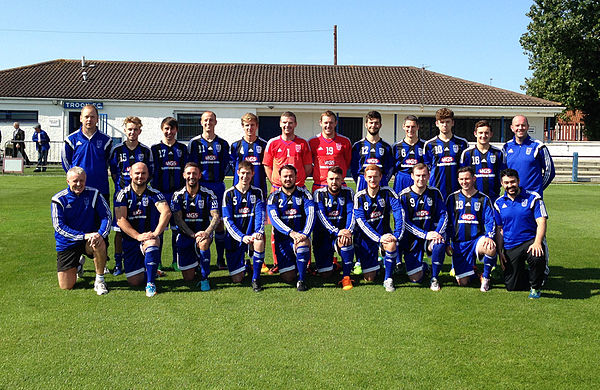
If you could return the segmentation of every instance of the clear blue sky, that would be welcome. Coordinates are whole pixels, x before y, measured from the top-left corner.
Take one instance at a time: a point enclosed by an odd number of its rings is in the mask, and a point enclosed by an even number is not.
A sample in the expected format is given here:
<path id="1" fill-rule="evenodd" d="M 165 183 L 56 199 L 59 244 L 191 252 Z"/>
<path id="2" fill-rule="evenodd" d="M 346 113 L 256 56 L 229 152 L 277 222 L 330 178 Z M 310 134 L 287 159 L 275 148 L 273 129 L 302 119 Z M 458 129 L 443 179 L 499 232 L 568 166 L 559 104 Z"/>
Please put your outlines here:
<path id="1" fill-rule="evenodd" d="M 3 23 L 0 27 L 0 70 L 61 58 L 141 61 L 333 64 L 333 25 L 338 24 L 338 64 L 427 66 L 428 70 L 481 83 L 495 86 L 519 92 L 525 78 L 530 76 L 527 58 L 519 44 L 519 38 L 525 31 L 529 20 L 525 15 L 532 4 L 531 0 L 429 1 L 325 1 L 222 1 L 216 2 L 198 1 L 114 0 L 94 1 L 5 1 L 2 9 Z"/>

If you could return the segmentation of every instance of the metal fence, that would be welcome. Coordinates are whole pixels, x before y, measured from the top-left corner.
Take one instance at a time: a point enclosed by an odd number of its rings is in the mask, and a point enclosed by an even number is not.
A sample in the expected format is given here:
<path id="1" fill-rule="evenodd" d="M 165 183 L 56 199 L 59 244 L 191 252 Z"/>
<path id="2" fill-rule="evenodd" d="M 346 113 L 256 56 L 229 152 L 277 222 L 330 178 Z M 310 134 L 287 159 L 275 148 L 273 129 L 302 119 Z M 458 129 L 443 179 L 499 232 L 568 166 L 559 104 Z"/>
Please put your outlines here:
<path id="1" fill-rule="evenodd" d="M 62 141 L 50 141 L 50 149 L 48 153 L 48 163 L 61 163 L 61 153 L 63 148 L 64 142 Z M 25 151 L 31 163 L 33 164 L 37 163 L 38 155 L 36 148 L 35 142 L 31 141 L 24 141 L 25 145 Z M 13 156 L 13 145 L 10 140 L 5 142 L 2 146 L 3 151 L 3 155 L 9 157 Z"/>

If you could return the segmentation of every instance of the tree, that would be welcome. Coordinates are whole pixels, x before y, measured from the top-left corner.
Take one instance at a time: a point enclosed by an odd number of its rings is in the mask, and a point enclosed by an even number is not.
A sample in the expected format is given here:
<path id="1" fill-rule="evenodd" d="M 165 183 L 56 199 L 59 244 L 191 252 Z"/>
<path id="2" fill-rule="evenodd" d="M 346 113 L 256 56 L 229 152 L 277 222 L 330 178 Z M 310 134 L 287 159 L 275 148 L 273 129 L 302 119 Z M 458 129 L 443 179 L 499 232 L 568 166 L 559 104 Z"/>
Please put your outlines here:
<path id="1" fill-rule="evenodd" d="M 527 28 L 527 32 L 521 36 L 520 43 L 529 58 L 530 68 L 533 72 L 532 78 L 526 78 L 524 88 L 529 95 L 560 102 L 570 110 L 579 110 L 583 111 L 588 138 L 596 140 L 600 139 L 600 0 L 535 0 L 527 15 L 531 20 Z"/>

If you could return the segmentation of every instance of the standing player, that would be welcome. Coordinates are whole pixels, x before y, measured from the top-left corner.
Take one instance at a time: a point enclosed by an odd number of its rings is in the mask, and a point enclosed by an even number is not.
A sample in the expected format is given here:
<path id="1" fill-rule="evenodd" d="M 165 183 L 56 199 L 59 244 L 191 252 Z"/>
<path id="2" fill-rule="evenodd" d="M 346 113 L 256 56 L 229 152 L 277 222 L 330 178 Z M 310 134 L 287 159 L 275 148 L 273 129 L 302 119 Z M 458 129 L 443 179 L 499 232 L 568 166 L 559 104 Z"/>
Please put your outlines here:
<path id="1" fill-rule="evenodd" d="M 430 281 L 430 287 L 432 291 L 439 291 L 441 287 L 438 280 L 439 274 L 445 258 L 445 236 L 448 220 L 445 203 L 438 189 L 428 186 L 429 176 L 429 168 L 423 163 L 419 163 L 412 168 L 411 174 L 414 184 L 404 189 L 399 195 L 400 202 L 405 214 L 405 233 L 400 243 L 400 257 L 404 256 L 407 273 L 412 283 L 419 283 L 425 275 L 427 266 L 423 259 L 425 253 L 431 256 L 431 265 L 432 273 Z"/>
<path id="2" fill-rule="evenodd" d="M 493 134 L 489 121 L 483 120 L 476 122 L 474 134 L 476 138 L 476 145 L 468 148 L 462 153 L 460 161 L 461 166 L 472 166 L 475 170 L 475 175 L 476 179 L 475 188 L 488 196 L 493 203 L 499 197 L 500 191 L 500 172 L 506 168 L 506 164 L 504 156 L 501 150 L 489 144 Z"/>
<path id="3" fill-rule="evenodd" d="M 314 224 L 314 204 L 311 194 L 303 187 L 297 186 L 296 169 L 293 165 L 286 164 L 279 169 L 278 176 L 281 181 L 282 187 L 271 193 L 268 199 L 267 211 L 274 228 L 273 234 L 275 238 L 275 250 L 273 254 L 277 256 L 280 275 L 285 282 L 292 283 L 296 278 L 296 269 L 298 272 L 297 291 L 306 291 L 307 287 L 304 280 L 310 256 L 310 237 Z"/>
<path id="4" fill-rule="evenodd" d="M 61 191 L 53 196 L 51 206 L 52 221 L 55 233 L 57 256 L 57 272 L 60 289 L 72 289 L 77 279 L 77 268 L 80 263 L 80 257 L 84 254 L 89 257 L 93 257 L 96 271 L 96 278 L 94 284 L 94 289 L 99 296 L 109 293 L 104 280 L 104 270 L 107 257 L 106 244 L 111 224 L 111 216 L 108 204 L 96 188 L 86 187 L 86 173 L 81 167 L 71 167 L 67 173 L 67 189 Z"/>
<path id="5" fill-rule="evenodd" d="M 516 170 L 519 174 L 521 186 L 525 189 L 539 194 L 543 199 L 543 192 L 551 182 L 555 175 L 554 163 L 546 146 L 540 141 L 532 139 L 528 134 L 529 125 L 526 116 L 519 115 L 514 117 L 512 120 L 511 128 L 514 134 L 514 138 L 506 143 L 503 148 L 508 168 Z"/>
<path id="6" fill-rule="evenodd" d="M 185 166 L 183 174 L 185 185 L 181 190 L 175 192 L 172 199 L 171 206 L 178 229 L 177 241 L 176 245 L 178 266 L 185 281 L 194 280 L 196 268 L 200 265 L 201 279 L 199 284 L 202 291 L 210 291 L 210 285 L 208 279 L 210 272 L 210 245 L 212 241 L 213 234 L 221 220 L 218 202 L 213 191 L 205 187 L 199 185 L 200 175 L 200 170 L 197 164 L 189 161 Z"/>
<path id="7" fill-rule="evenodd" d="M 460 157 L 463 151 L 468 148 L 468 142 L 464 139 L 453 135 L 452 128 L 454 125 L 454 112 L 447 108 L 441 108 L 436 113 L 436 125 L 439 129 L 439 135 L 425 142 L 425 148 L 424 161 L 429 167 L 431 172 L 430 185 L 440 190 L 444 200 L 451 193 L 459 189 L 459 185 L 457 179 L 457 173 L 460 166 Z"/>
<path id="8" fill-rule="evenodd" d="M 165 196 L 166 200 L 170 203 L 173 193 L 178 190 L 184 185 L 183 170 L 188 158 L 187 146 L 177 140 L 176 137 L 178 130 L 178 123 L 176 119 L 172 117 L 165 117 L 161 123 L 161 129 L 163 136 L 160 142 L 151 146 L 152 157 L 154 164 L 152 180 L 152 186 L 160 191 Z M 176 231 L 176 224 L 171 220 L 172 266 L 173 269 L 177 270 Z M 161 245 L 163 241 L 161 237 Z"/>
<path id="9" fill-rule="evenodd" d="M 398 195 L 404 189 L 412 185 L 413 181 L 411 174 L 412 167 L 419 163 L 423 163 L 424 145 L 425 142 L 419 138 L 419 131 L 418 118 L 413 115 L 408 115 L 404 121 L 403 128 L 405 132 L 405 136 L 403 140 L 393 145 L 393 153 L 395 164 L 394 173 L 395 171 L 394 190 Z"/>
<path id="10" fill-rule="evenodd" d="M 343 186 L 344 172 L 340 167 L 335 166 L 328 169 L 327 178 L 327 187 L 317 189 L 314 193 L 314 200 L 318 217 L 314 232 L 314 254 L 318 272 L 325 278 L 331 276 L 333 269 L 332 257 L 335 251 L 339 253 L 342 260 L 342 269 L 343 275 L 342 286 L 345 291 L 353 288 L 350 278 L 354 255 L 354 250 L 352 237 L 355 224 L 353 208 L 353 192 L 350 188 Z"/>
<path id="11" fill-rule="evenodd" d="M 481 292 L 489 291 L 490 283 L 490 273 L 496 262 L 496 246 L 494 241 L 495 229 L 495 217 L 493 207 L 489 198 L 475 188 L 475 170 L 470 166 L 458 168 L 458 179 L 461 189 L 449 195 L 446 201 L 449 222 L 448 233 L 452 240 L 452 259 L 457 281 L 460 286 L 466 286 L 474 274 L 475 260 L 483 258 L 484 268 L 481 280 Z"/>
<path id="12" fill-rule="evenodd" d="M 530 289 L 529 299 L 540 299 L 542 287 L 548 274 L 548 249 L 545 237 L 548 215 L 543 201 L 537 193 L 519 187 L 519 173 L 511 168 L 501 172 L 502 185 L 505 191 L 504 195 L 496 200 L 495 204 L 498 220 L 498 233 L 496 237 L 500 254 L 501 264 L 504 270 L 504 278 L 507 291 Z"/>
<path id="13" fill-rule="evenodd" d="M 313 168 L 312 163 L 312 157 L 308 143 L 303 139 L 295 135 L 295 129 L 297 125 L 296 115 L 292 112 L 287 111 L 281 114 L 280 121 L 281 135 L 268 141 L 263 160 L 264 165 L 267 177 L 272 185 L 271 192 L 280 188 L 282 184 L 279 173 L 281 168 L 285 165 L 293 165 L 297 171 L 295 185 L 299 187 L 304 187 L 306 178 L 312 175 Z M 271 242 L 273 253 L 274 266 L 269 270 L 269 275 L 278 272 L 277 260 L 274 241 L 274 235 L 272 235 Z"/>
<path id="14" fill-rule="evenodd" d="M 111 138 L 97 130 L 98 112 L 96 107 L 92 105 L 87 105 L 83 107 L 80 115 L 81 127 L 66 138 L 62 153 L 62 165 L 66 173 L 73 166 L 78 166 L 84 169 L 87 175 L 87 185 L 94 188 L 98 189 L 104 198 L 109 201 L 108 163 L 112 144 Z"/>
<path id="15" fill-rule="evenodd" d="M 149 148 L 138 141 L 138 137 L 142 131 L 142 123 L 139 117 L 129 116 L 124 119 L 123 124 L 125 127 L 126 140 L 112 148 L 109 161 L 111 174 L 114 184 L 116 194 L 131 183 L 130 170 L 133 165 L 138 162 L 144 162 L 152 175 L 153 160 L 151 152 Z M 122 274 L 122 235 L 115 219 L 113 228 L 115 231 L 114 243 L 115 247 L 115 267 L 112 273 L 116 276 Z"/>
<path id="16" fill-rule="evenodd" d="M 166 227 L 171 216 L 171 211 L 163 195 L 159 192 L 148 186 L 149 172 L 145 163 L 137 162 L 131 166 L 130 173 L 131 183 L 119 191 L 115 198 L 115 212 L 118 225 L 123 233 L 124 270 L 128 283 L 133 286 L 142 285 L 146 280 L 146 297 L 153 297 L 156 293 L 155 281 L 157 268 L 160 261 L 160 236 Z"/>
<path id="17" fill-rule="evenodd" d="M 381 185 L 386 186 L 393 173 L 394 163 L 393 158 L 393 154 L 391 146 L 381 138 L 379 134 L 382 124 L 381 114 L 376 111 L 370 111 L 366 116 L 365 121 L 365 125 L 367 129 L 367 135 L 353 145 L 352 152 L 351 173 L 356 183 L 356 188 L 357 192 L 364 189 L 368 186 L 365 181 L 364 172 L 366 166 L 371 165 L 375 165 L 381 168 L 382 174 Z"/>
<path id="18" fill-rule="evenodd" d="M 239 182 L 238 171 L 239 165 L 241 161 L 247 161 L 251 163 L 254 171 L 252 185 L 260 189 L 266 194 L 266 175 L 265 170 L 262 164 L 266 147 L 266 141 L 257 136 L 258 124 L 258 117 L 251 113 L 247 113 L 242 116 L 241 121 L 242 127 L 245 135 L 239 140 L 233 143 L 230 150 L 231 158 L 234 164 L 234 186 Z"/>
<path id="19" fill-rule="evenodd" d="M 264 222 L 266 213 L 262 190 L 252 185 L 255 168 L 251 162 L 243 160 L 238 164 L 236 174 L 239 182 L 225 192 L 223 201 L 222 212 L 224 224 L 227 232 L 226 241 L 226 256 L 228 268 L 234 283 L 241 283 L 246 270 L 245 261 L 245 254 L 250 248 L 253 253 L 253 264 L 252 287 L 255 292 L 259 292 L 263 289 L 260 282 L 260 274 L 265 255 Z"/>
<path id="20" fill-rule="evenodd" d="M 217 198 L 219 205 L 219 209 L 225 189 L 224 179 L 226 170 L 230 164 L 229 143 L 215 134 L 215 127 L 217 123 L 217 118 L 215 113 L 211 111 L 205 111 L 201 117 L 201 122 L 203 129 L 203 133 L 193 138 L 188 145 L 189 161 L 197 163 L 200 169 L 200 185 L 207 188 L 213 192 Z M 221 220 L 217 226 L 215 233 L 215 243 L 217 254 L 217 265 L 219 269 L 227 269 L 224 258 L 224 245 L 225 233 L 223 224 Z"/>
<path id="21" fill-rule="evenodd" d="M 395 292 L 392 276 L 398 254 L 397 249 L 397 242 L 401 239 L 404 229 L 404 213 L 400 205 L 397 194 L 389 187 L 380 185 L 382 178 L 381 168 L 376 165 L 367 165 L 364 170 L 364 175 L 367 188 L 357 192 L 354 198 L 354 210 L 356 222 L 359 227 L 355 239 L 355 248 L 358 262 L 362 266 L 365 280 L 370 281 L 374 280 L 377 272 L 380 268 L 378 261 L 378 255 L 380 248 L 385 252 L 385 269 L 384 286 L 387 292 Z M 393 234 L 390 224 L 390 213 L 394 218 L 394 227 Z"/>
<path id="22" fill-rule="evenodd" d="M 312 189 L 313 193 L 318 189 L 327 187 L 328 183 L 328 173 L 329 169 L 336 166 L 340 168 L 342 172 L 342 185 L 345 185 L 344 178 L 350 166 L 352 154 L 352 146 L 349 138 L 336 133 L 337 120 L 336 116 L 333 112 L 328 110 L 321 114 L 319 124 L 322 130 L 320 135 L 313 137 L 308 141 L 312 155 L 314 184 Z"/>

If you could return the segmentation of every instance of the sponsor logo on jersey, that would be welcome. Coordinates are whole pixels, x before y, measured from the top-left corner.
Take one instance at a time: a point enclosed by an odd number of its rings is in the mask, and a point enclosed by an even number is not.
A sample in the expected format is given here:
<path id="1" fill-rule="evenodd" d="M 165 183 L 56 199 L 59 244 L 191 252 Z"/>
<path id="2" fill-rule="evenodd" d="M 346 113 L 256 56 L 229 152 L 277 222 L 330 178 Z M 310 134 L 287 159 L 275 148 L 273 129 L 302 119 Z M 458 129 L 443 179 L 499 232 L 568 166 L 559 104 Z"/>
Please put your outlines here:
<path id="1" fill-rule="evenodd" d="M 331 210 L 328 214 L 329 217 L 338 217 L 340 215 L 339 210 Z"/>
<path id="2" fill-rule="evenodd" d="M 461 216 L 461 219 L 468 221 L 472 221 L 476 219 L 475 215 L 468 213 L 466 213 Z"/>
<path id="3" fill-rule="evenodd" d="M 217 156 L 213 155 L 209 155 L 205 156 L 204 160 L 207 161 L 213 161 L 217 160 Z"/>
<path id="4" fill-rule="evenodd" d="M 133 211 L 132 215 L 134 216 L 138 216 L 143 214 L 143 211 L 140 209 L 136 209 L 138 210 Z"/>
<path id="5" fill-rule="evenodd" d="M 447 156 L 443 157 L 439 160 L 443 163 L 449 163 L 454 162 L 454 158 L 451 156 Z"/>
<path id="6" fill-rule="evenodd" d="M 170 160 L 172 161 L 167 161 L 165 162 L 165 166 L 173 167 L 178 165 L 177 161 L 176 161 Z"/>
<path id="7" fill-rule="evenodd" d="M 416 217 L 424 217 L 429 215 L 429 212 L 426 210 L 419 210 L 421 211 L 417 211 L 415 214 Z"/>
<path id="8" fill-rule="evenodd" d="M 250 208 L 248 207 L 243 207 L 239 209 L 238 212 L 242 214 L 248 214 L 250 212 Z"/>
<path id="9" fill-rule="evenodd" d="M 289 216 L 296 215 L 298 211 L 295 209 L 289 209 L 285 211 L 284 214 Z"/>
<path id="10" fill-rule="evenodd" d="M 484 174 L 490 174 L 492 173 L 492 169 L 490 168 L 481 168 L 479 171 L 479 173 Z"/>
<path id="11" fill-rule="evenodd" d="M 189 219 L 197 219 L 199 216 L 200 215 L 196 212 L 190 212 L 186 213 L 186 218 Z"/>
<path id="12" fill-rule="evenodd" d="M 415 159 L 413 158 L 409 158 L 405 160 L 405 164 L 411 165 L 415 165 L 419 162 Z"/>
<path id="13" fill-rule="evenodd" d="M 370 218 L 373 219 L 378 218 L 382 216 L 382 212 L 377 210 L 375 211 L 374 211 L 370 214 Z"/>
<path id="14" fill-rule="evenodd" d="M 378 158 L 368 158 L 367 160 L 366 158 L 366 163 L 369 164 L 374 164 L 376 165 L 380 163 L 378 162 L 380 162 Z"/>
<path id="15" fill-rule="evenodd" d="M 330 166 L 335 166 L 335 161 L 333 160 L 326 160 L 324 163 L 325 165 Z"/>
<path id="16" fill-rule="evenodd" d="M 82 145 L 81 141 L 77 141 L 75 145 L 76 146 Z"/>
<path id="17" fill-rule="evenodd" d="M 299 153 L 301 150 L 302 145 L 298 144 L 296 144 L 295 147 L 296 152 Z"/>
<path id="18" fill-rule="evenodd" d="M 251 162 L 253 163 L 257 161 L 259 159 L 255 156 L 247 156 L 245 159 L 245 161 Z"/>
<path id="19" fill-rule="evenodd" d="M 318 149 L 316 150 L 321 151 L 323 150 L 323 149 L 320 145 Z"/>

